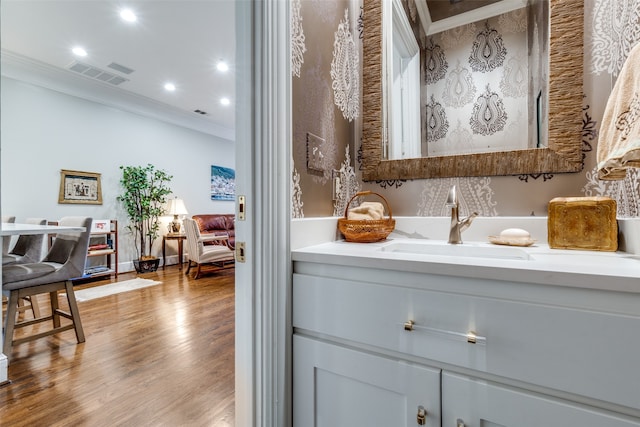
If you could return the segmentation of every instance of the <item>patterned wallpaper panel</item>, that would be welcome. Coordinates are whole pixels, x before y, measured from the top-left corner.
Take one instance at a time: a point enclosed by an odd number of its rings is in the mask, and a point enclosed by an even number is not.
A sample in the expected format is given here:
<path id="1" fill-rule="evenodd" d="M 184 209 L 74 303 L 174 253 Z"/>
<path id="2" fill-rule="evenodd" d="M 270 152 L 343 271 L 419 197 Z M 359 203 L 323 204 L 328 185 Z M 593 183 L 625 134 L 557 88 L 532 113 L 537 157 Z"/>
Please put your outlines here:
<path id="1" fill-rule="evenodd" d="M 624 181 L 603 182 L 597 179 L 595 161 L 599 128 L 605 105 L 617 76 L 631 48 L 640 41 L 640 0 L 585 0 L 585 28 L 583 124 L 582 130 L 584 169 L 580 173 L 513 176 L 362 182 L 360 178 L 361 90 L 361 57 L 362 12 L 361 1 L 291 0 L 293 118 L 292 201 L 292 216 L 297 217 L 343 216 L 345 206 L 353 194 L 363 188 L 381 193 L 390 202 L 394 215 L 445 216 L 444 203 L 450 185 L 457 185 L 463 216 L 474 210 L 485 216 L 546 215 L 548 202 L 554 197 L 605 195 L 617 199 L 619 217 L 640 217 L 640 171 L 631 170 Z M 422 100 L 426 118 L 424 125 L 434 128 L 435 145 L 443 138 L 455 138 L 463 142 L 492 133 L 515 134 L 527 123 L 527 112 L 519 110 L 516 105 L 526 101 L 524 85 L 526 49 L 518 40 L 527 32 L 525 19 L 516 12 L 423 39 L 431 60 L 425 62 L 425 81 L 430 80 L 437 87 Z M 404 1 L 405 9 L 415 15 L 410 1 Z M 456 46 L 466 46 L 458 52 Z"/>
<path id="2" fill-rule="evenodd" d="M 292 215 L 297 218 L 308 216 L 330 216 L 334 214 L 334 200 L 337 194 L 343 194 L 350 187 L 349 178 L 342 177 L 347 169 L 353 176 L 351 181 L 356 181 L 352 166 L 345 170 L 344 163 L 348 153 L 347 148 L 354 146 L 355 123 L 360 117 L 361 80 L 359 26 L 360 7 L 351 10 L 349 1 L 293 0 L 291 4 L 291 22 L 292 50 L 291 54 L 292 80 L 293 165 L 292 170 Z"/>

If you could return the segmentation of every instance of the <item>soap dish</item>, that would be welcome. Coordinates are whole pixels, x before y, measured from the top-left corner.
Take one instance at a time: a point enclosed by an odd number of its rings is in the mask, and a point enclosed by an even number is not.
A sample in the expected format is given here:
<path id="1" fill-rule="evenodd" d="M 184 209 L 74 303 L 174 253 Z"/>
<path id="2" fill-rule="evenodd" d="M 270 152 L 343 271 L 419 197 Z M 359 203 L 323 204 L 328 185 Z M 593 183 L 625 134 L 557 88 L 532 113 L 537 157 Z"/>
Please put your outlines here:
<path id="1" fill-rule="evenodd" d="M 525 247 L 530 246 L 537 240 L 529 238 L 508 238 L 497 236 L 488 236 L 490 242 L 494 244 L 500 245 L 519 246 Z"/>

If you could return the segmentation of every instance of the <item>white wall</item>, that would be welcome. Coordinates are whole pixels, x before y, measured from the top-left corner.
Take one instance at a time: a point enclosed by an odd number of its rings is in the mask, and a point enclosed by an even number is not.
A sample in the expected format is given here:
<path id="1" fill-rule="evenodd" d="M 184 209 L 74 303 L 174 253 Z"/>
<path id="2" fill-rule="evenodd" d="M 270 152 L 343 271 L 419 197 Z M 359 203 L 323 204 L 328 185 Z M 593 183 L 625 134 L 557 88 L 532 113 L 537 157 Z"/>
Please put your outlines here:
<path id="1" fill-rule="evenodd" d="M 217 165 L 235 168 L 235 149 L 232 142 L 209 135 L 43 88 L 2 76 L 0 89 L 2 118 L 0 135 L 1 163 L 1 207 L 3 215 L 15 215 L 18 222 L 28 217 L 44 217 L 52 221 L 66 215 L 87 215 L 97 219 L 118 219 L 120 235 L 120 267 L 124 272 L 134 256 L 130 238 L 124 229 L 128 221 L 116 199 L 120 192 L 120 165 L 144 165 L 150 163 L 174 176 L 170 186 L 176 196 L 183 199 L 190 215 L 205 213 L 234 213 L 234 202 L 211 201 L 210 196 L 210 165 Z M 60 169 L 87 171 L 101 174 L 103 205 L 82 205 L 58 204 Z M 156 244 L 156 253 L 161 255 L 161 239 Z"/>

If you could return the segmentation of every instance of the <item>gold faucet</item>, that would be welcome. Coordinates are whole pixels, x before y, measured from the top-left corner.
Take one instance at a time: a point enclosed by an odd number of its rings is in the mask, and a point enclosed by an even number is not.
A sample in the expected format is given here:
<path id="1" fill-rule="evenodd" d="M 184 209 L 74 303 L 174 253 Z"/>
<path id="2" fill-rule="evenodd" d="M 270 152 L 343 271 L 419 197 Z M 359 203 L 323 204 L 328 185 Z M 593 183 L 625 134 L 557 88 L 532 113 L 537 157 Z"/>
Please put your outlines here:
<path id="1" fill-rule="evenodd" d="M 451 220 L 448 244 L 458 244 L 462 243 L 461 232 L 468 228 L 478 213 L 474 212 L 466 218 L 459 219 L 459 210 L 458 199 L 455 185 L 451 187 L 451 188 L 448 194 L 446 202 L 446 206 L 451 209 Z"/>

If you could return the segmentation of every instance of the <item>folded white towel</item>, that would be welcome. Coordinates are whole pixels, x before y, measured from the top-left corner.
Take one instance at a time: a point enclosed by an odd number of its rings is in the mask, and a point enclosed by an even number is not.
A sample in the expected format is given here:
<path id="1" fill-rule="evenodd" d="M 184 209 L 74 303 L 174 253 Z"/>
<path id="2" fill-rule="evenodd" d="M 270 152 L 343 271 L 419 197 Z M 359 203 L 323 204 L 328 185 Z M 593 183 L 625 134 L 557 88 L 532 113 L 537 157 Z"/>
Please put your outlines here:
<path id="1" fill-rule="evenodd" d="M 353 208 L 349 209 L 348 212 L 347 219 L 352 220 L 378 220 L 383 218 L 384 212 L 384 207 L 382 203 L 376 202 L 363 202 L 360 206 Z"/>
<path id="2" fill-rule="evenodd" d="M 631 51 L 621 71 L 608 100 L 601 124 L 597 148 L 597 157 L 598 177 L 603 180 L 620 180 L 625 178 L 627 168 L 634 167 L 640 167 L 640 44 L 637 44 Z"/>

